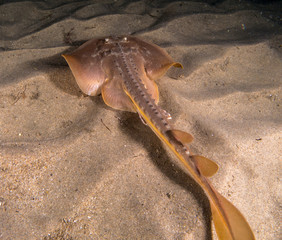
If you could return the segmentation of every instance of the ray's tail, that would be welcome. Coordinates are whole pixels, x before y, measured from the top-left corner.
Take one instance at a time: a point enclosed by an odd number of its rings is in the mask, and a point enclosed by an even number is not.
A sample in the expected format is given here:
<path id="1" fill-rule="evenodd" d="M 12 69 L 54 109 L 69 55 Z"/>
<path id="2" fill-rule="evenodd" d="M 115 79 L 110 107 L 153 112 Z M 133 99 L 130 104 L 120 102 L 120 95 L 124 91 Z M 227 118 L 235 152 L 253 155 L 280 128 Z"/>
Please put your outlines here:
<path id="1" fill-rule="evenodd" d="M 212 218 L 218 238 L 221 240 L 254 240 L 255 238 L 253 233 L 247 221 L 237 208 L 224 197 L 216 191 L 208 179 L 216 173 L 218 169 L 218 165 L 211 160 L 202 156 L 193 155 L 188 149 L 187 144 L 191 142 L 193 138 L 190 134 L 179 130 L 173 130 L 171 126 L 167 127 L 168 131 L 163 131 L 160 127 L 155 125 L 153 120 L 142 109 L 130 94 L 126 91 L 127 95 L 130 97 L 136 108 L 141 118 L 172 151 L 176 156 L 179 163 L 184 169 L 202 188 L 205 192 L 209 200 L 212 214 Z"/>
<path id="2" fill-rule="evenodd" d="M 188 158 L 185 154 L 180 155 L 176 154 L 177 158 L 184 164 L 181 164 L 189 174 L 202 188 L 205 192 L 209 200 L 212 214 L 212 218 L 218 238 L 221 240 L 254 240 L 255 238 L 253 233 L 248 223 L 240 211 L 229 201 L 219 193 L 217 191 L 212 185 L 208 179 L 216 173 L 218 169 L 218 165 L 211 160 L 202 156 L 193 155 L 188 149 L 187 144 L 192 142 L 193 138 L 190 134 L 179 130 L 169 130 L 168 137 L 173 138 L 189 152 Z M 170 145 L 174 141 L 169 141 L 168 141 Z M 169 146 L 172 150 L 173 146 Z M 193 165 L 190 163 L 194 163 L 194 168 Z"/>
<path id="3" fill-rule="evenodd" d="M 188 159 L 184 157 L 179 158 L 180 161 L 184 162 L 184 166 L 196 182 L 202 187 L 206 194 L 209 200 L 212 214 L 212 218 L 218 238 L 221 240 L 254 240 L 255 238 L 253 233 L 248 223 L 244 217 L 241 213 L 235 206 L 219 193 L 215 189 L 210 182 L 207 177 L 213 176 L 217 172 L 218 168 L 217 164 L 211 160 L 201 156 L 190 155 Z M 177 130 L 170 130 L 176 138 L 177 141 L 181 142 L 184 147 L 187 143 L 191 142 L 192 138 L 190 134 Z M 189 165 L 190 159 L 195 165 L 195 173 L 190 173 L 193 168 L 189 167 L 191 163 Z"/>

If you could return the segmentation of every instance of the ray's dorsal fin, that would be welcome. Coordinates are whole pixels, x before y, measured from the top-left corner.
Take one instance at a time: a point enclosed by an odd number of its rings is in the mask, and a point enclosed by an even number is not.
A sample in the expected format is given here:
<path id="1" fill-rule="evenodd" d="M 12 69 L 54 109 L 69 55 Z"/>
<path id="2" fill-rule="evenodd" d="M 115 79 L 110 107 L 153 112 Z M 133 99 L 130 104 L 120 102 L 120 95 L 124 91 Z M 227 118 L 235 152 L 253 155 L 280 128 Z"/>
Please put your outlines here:
<path id="1" fill-rule="evenodd" d="M 192 159 L 195 163 L 202 175 L 204 175 L 206 177 L 210 177 L 214 175 L 218 170 L 219 167 L 218 166 L 215 162 L 205 157 L 196 155 L 194 155 L 190 157 L 192 158 Z"/>
<path id="2" fill-rule="evenodd" d="M 167 131 L 168 133 L 173 135 L 177 141 L 181 142 L 183 145 L 191 143 L 193 140 L 193 136 L 190 134 L 186 132 L 179 130 L 172 129 L 174 130 L 169 130 Z"/>

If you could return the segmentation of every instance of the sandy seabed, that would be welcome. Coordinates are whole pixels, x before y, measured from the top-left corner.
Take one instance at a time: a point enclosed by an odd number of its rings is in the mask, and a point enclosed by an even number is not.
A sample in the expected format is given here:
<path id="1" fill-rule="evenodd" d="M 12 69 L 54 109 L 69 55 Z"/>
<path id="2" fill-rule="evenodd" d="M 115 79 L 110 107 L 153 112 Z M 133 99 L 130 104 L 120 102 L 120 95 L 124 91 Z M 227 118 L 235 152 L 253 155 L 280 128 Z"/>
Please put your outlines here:
<path id="1" fill-rule="evenodd" d="M 159 45 L 184 66 L 184 70 L 172 69 L 158 81 L 160 92 L 160 105 L 173 116 L 175 126 L 192 134 L 195 140 L 190 147 L 194 152 L 213 159 L 220 167 L 219 171 L 211 180 L 217 190 L 232 202 L 244 215 L 250 224 L 257 239 L 280 239 L 281 235 L 279 220 L 281 200 L 281 90 L 282 68 L 281 3 L 274 1 L 265 5 L 259 1 L 233 0 L 204 2 L 200 1 L 131 1 L 61 1 L 1 1 L 0 6 L 0 223 L 0 239 L 196 239 L 211 239 L 215 232 L 210 226 L 210 211 L 207 199 L 199 187 L 171 162 L 171 156 L 150 129 L 141 122 L 136 114 L 117 111 L 106 106 L 100 97 L 87 97 L 79 90 L 69 69 L 60 54 L 71 51 L 87 40 L 111 35 L 130 34 Z"/>

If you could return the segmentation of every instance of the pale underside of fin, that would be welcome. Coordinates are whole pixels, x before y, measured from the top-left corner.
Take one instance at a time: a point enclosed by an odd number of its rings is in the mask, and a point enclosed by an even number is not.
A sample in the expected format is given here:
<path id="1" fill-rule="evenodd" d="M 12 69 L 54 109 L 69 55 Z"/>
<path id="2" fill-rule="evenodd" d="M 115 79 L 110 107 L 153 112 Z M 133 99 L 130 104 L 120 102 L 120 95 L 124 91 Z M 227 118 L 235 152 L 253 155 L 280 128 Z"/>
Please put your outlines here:
<path id="1" fill-rule="evenodd" d="M 147 123 L 140 113 L 138 113 L 139 117 L 143 124 L 147 126 L 148 124 Z"/>

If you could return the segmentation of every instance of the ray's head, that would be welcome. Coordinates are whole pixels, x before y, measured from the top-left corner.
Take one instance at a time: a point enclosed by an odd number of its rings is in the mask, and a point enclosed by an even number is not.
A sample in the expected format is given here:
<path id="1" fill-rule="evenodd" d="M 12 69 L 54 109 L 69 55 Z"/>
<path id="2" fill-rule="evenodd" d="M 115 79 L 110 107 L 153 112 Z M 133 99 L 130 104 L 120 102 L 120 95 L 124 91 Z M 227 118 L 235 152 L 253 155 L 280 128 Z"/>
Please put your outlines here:
<path id="1" fill-rule="evenodd" d="M 103 39 L 94 39 L 86 42 L 71 54 L 64 54 L 63 56 L 66 60 L 76 80 L 76 81 L 83 93 L 93 96 L 99 94 L 107 79 L 113 77 L 108 74 L 114 71 L 110 70 L 114 67 L 110 59 L 114 56 L 116 58 L 120 58 L 126 54 L 134 54 L 135 59 L 140 59 L 142 62 L 148 78 L 154 80 L 163 75 L 170 66 L 182 67 L 182 65 L 173 61 L 171 57 L 166 52 L 166 51 L 155 45 L 144 41 L 138 38 L 131 36 L 114 36 L 110 37 L 107 37 Z M 104 61 L 106 57 L 110 61 Z"/>

